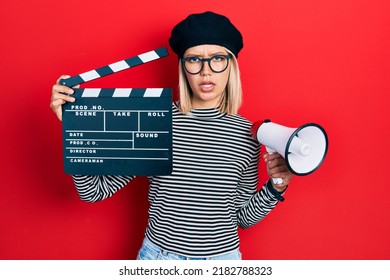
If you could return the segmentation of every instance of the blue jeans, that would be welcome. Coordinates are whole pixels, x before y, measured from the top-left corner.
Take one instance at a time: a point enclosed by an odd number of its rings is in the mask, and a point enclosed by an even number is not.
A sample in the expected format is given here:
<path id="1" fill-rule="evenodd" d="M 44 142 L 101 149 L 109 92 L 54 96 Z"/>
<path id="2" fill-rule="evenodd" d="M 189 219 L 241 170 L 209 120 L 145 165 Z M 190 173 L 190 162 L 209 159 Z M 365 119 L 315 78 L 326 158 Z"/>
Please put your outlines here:
<path id="1" fill-rule="evenodd" d="M 178 254 L 169 252 L 162 249 L 155 245 L 146 238 L 145 238 L 137 256 L 137 260 L 241 260 L 241 254 L 239 249 L 233 251 L 222 255 L 212 257 L 204 258 L 195 258 L 183 256 Z"/>

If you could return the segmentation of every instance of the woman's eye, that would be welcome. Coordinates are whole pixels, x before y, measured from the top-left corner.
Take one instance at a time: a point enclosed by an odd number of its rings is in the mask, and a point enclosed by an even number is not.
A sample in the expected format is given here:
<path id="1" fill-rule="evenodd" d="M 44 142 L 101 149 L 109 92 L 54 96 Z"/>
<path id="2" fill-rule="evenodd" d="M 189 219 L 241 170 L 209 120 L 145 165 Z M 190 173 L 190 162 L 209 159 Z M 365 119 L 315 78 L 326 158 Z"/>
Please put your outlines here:
<path id="1" fill-rule="evenodd" d="M 186 59 L 188 60 L 186 61 L 193 63 L 199 62 L 201 60 L 197 57 L 190 57 Z"/>
<path id="2" fill-rule="evenodd" d="M 222 56 L 214 56 L 212 59 L 215 61 L 220 61 L 224 59 L 224 57 Z"/>

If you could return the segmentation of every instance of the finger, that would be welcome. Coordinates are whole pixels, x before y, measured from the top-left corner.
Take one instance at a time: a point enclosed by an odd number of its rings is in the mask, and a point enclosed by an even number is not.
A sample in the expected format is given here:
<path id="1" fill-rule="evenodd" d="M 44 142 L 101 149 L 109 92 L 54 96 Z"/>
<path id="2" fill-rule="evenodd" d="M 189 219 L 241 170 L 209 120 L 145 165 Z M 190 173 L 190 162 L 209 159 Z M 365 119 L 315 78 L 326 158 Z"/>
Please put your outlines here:
<path id="1" fill-rule="evenodd" d="M 273 169 L 268 171 L 268 175 L 273 178 L 287 178 L 289 175 L 289 170 L 282 169 L 276 168 Z"/>
<path id="2" fill-rule="evenodd" d="M 72 76 L 66 75 L 62 75 L 57 79 L 56 84 L 59 84 L 61 79 L 67 79 L 71 77 Z"/>
<path id="3" fill-rule="evenodd" d="M 279 157 L 281 158 L 277 158 L 267 163 L 267 172 L 270 177 L 277 178 L 286 178 L 291 175 L 292 177 L 292 175 L 288 168 L 284 159 L 285 158 Z"/>
<path id="4" fill-rule="evenodd" d="M 54 111 L 61 108 L 62 105 L 66 103 L 67 102 L 63 99 L 55 99 L 57 100 L 53 100 L 50 104 L 50 106 Z"/>
<path id="5" fill-rule="evenodd" d="M 283 157 L 279 154 L 277 153 L 273 153 L 271 154 L 267 154 L 266 157 L 267 161 L 270 161 L 281 158 Z"/>
<path id="6" fill-rule="evenodd" d="M 286 162 L 284 158 L 280 156 L 280 157 L 275 158 L 266 162 L 267 163 L 267 167 L 271 169 L 276 167 L 279 166 L 285 166 L 286 164 Z"/>
<path id="7" fill-rule="evenodd" d="M 72 103 L 76 101 L 77 100 L 73 97 L 64 95 L 66 96 L 63 98 L 53 100 L 53 101 L 58 100 L 62 100 L 62 101 L 58 103 L 63 103 L 60 105 L 67 103 L 65 102 L 69 102 Z"/>
<path id="8" fill-rule="evenodd" d="M 287 172 L 289 171 L 287 166 L 285 165 L 278 165 L 276 166 L 275 166 L 271 168 L 269 168 L 269 172 L 272 176 L 274 174 Z"/>
<path id="9" fill-rule="evenodd" d="M 56 84 L 60 85 L 60 80 L 65 79 L 67 79 L 71 77 L 72 76 L 67 75 L 63 75 L 61 76 L 57 79 Z M 80 88 L 80 85 L 79 84 L 72 87 L 73 88 Z"/>
<path id="10" fill-rule="evenodd" d="M 67 102 L 74 102 L 75 100 L 75 98 L 61 94 L 59 94 L 63 96 L 63 98 L 61 98 L 53 99 L 50 104 L 50 106 L 52 109 L 57 115 L 60 119 L 61 119 L 59 115 L 62 115 L 62 105 L 66 103 Z"/>
<path id="11" fill-rule="evenodd" d="M 57 79 L 56 84 L 56 85 L 60 85 L 62 86 L 60 83 L 61 80 L 66 79 L 68 79 L 72 76 L 66 75 L 62 75 Z M 80 85 L 76 85 L 71 88 L 80 88 Z"/>
<path id="12" fill-rule="evenodd" d="M 62 121 L 62 107 L 61 109 L 62 104 L 66 103 L 65 102 L 64 100 L 58 99 L 59 100 L 52 101 L 50 104 L 50 106 L 58 118 L 58 119 Z"/>
<path id="13" fill-rule="evenodd" d="M 75 91 L 71 88 L 64 86 L 56 84 L 54 86 L 53 84 L 52 91 L 54 93 L 58 93 L 73 94 L 74 92 Z"/>
<path id="14" fill-rule="evenodd" d="M 269 154 L 264 156 L 264 160 L 267 165 L 268 166 L 273 167 L 279 164 L 279 162 L 284 161 L 284 158 L 282 157 L 278 154 Z"/>
<path id="15" fill-rule="evenodd" d="M 76 100 L 73 96 L 64 94 L 62 93 L 53 93 L 51 97 L 51 101 L 59 100 L 63 100 L 65 102 L 74 102 Z"/>

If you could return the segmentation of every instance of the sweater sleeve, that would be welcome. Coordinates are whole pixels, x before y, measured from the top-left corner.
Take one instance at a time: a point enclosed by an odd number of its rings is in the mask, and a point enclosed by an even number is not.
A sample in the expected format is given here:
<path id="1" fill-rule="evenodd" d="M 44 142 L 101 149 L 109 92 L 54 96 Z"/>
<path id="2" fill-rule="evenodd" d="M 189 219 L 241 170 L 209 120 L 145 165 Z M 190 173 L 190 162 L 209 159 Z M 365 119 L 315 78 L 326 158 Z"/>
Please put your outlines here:
<path id="1" fill-rule="evenodd" d="M 236 209 L 237 211 L 237 223 L 241 228 L 245 229 L 250 227 L 261 221 L 277 204 L 278 200 L 265 186 L 258 191 L 257 192 L 258 178 L 258 169 L 260 149 L 257 149 L 257 152 L 255 152 L 249 165 L 243 174 L 237 191 Z"/>
<path id="2" fill-rule="evenodd" d="M 73 175 L 72 177 L 77 191 L 81 200 L 88 202 L 97 202 L 110 197 L 129 183 L 136 176 L 119 176 L 97 175 Z"/>

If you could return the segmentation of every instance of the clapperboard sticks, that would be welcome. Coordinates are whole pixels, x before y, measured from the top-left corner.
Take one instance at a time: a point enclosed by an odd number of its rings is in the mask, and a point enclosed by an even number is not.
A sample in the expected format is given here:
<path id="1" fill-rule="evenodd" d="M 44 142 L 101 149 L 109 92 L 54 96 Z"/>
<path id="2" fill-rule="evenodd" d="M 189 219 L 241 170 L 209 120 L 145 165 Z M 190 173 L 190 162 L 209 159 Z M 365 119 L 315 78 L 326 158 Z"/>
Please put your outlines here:
<path id="1" fill-rule="evenodd" d="M 63 132 L 65 172 L 69 174 L 114 175 L 164 175 L 172 173 L 172 90 L 168 88 L 84 88 L 75 90 L 73 95 L 77 100 L 73 103 L 67 103 L 63 105 Z M 167 49 L 163 47 L 80 74 L 69 78 L 60 80 L 60 84 L 71 87 L 149 62 L 159 59 L 168 55 Z"/>
<path id="2" fill-rule="evenodd" d="M 70 87 L 94 80 L 108 75 L 140 65 L 154 60 L 159 59 L 168 55 L 168 50 L 164 47 L 158 49 L 138 55 L 133 57 L 110 64 L 69 78 L 60 80 L 60 84 Z"/>

